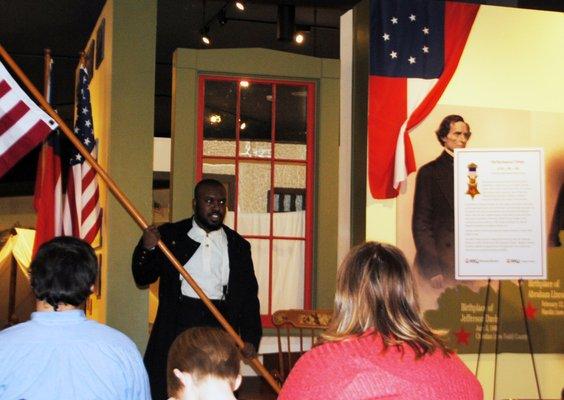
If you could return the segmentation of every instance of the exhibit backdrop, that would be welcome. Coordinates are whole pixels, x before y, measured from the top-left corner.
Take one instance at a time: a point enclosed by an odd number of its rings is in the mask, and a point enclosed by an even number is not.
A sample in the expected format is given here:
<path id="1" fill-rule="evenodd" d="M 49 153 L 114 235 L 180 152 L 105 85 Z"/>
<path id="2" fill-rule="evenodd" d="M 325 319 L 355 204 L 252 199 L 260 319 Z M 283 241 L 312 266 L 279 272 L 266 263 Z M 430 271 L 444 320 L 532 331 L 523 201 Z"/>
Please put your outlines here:
<path id="1" fill-rule="evenodd" d="M 523 301 L 526 308 L 523 312 L 518 282 L 514 280 L 492 281 L 489 297 L 486 304 L 486 280 L 452 282 L 440 288 L 433 288 L 428 281 L 417 276 L 420 299 L 426 317 L 433 327 L 442 332 L 450 345 L 462 353 L 478 353 L 484 313 L 486 322 L 483 328 L 483 352 L 529 352 L 524 319 L 529 323 L 531 344 L 535 353 L 564 353 L 564 343 L 561 338 L 564 324 L 564 233 L 560 230 L 563 218 L 564 152 L 564 73 L 564 54 L 560 50 L 564 44 L 564 26 L 561 13 L 481 6 L 457 71 L 435 109 L 415 130 L 410 133 L 418 167 L 438 157 L 442 149 L 434 133 L 443 117 L 450 114 L 459 114 L 470 124 L 472 135 L 466 148 L 544 148 L 545 170 L 547 269 L 547 280 L 523 281 Z M 411 228 L 416 173 L 409 176 L 405 192 L 397 198 L 396 244 L 403 250 L 410 261 L 414 261 L 415 251 Z M 496 333 L 499 329 L 499 341 L 496 349 Z"/>

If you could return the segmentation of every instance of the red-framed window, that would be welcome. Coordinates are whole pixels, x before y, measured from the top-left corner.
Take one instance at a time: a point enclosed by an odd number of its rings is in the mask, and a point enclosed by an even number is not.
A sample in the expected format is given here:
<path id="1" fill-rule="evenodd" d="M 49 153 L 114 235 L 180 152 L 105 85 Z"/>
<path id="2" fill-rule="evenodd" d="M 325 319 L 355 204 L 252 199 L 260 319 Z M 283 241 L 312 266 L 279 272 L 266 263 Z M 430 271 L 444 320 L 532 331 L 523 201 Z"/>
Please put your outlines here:
<path id="1" fill-rule="evenodd" d="M 291 308 L 311 308 L 313 234 L 315 82 L 278 80 L 244 77 L 200 75 L 199 81 L 197 164 L 197 178 L 211 177 L 219 180 L 226 186 L 228 193 L 228 209 L 225 224 L 233 228 L 251 243 L 254 267 L 259 283 L 259 297 L 261 301 L 261 317 L 264 326 L 272 326 L 270 317 L 275 310 Z"/>

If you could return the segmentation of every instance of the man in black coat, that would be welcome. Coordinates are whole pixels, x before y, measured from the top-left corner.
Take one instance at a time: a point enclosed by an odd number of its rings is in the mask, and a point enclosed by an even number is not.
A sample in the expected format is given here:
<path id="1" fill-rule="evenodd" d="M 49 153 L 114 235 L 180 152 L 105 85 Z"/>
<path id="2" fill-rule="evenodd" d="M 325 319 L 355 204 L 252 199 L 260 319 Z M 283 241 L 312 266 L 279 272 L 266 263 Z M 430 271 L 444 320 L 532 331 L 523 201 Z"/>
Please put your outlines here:
<path id="1" fill-rule="evenodd" d="M 454 280 L 454 181 L 453 160 L 455 148 L 464 148 L 471 135 L 470 127 L 460 115 L 449 115 L 443 119 L 438 129 L 435 133 L 444 150 L 438 158 L 426 164 L 420 168 L 417 175 L 412 220 L 412 231 L 416 249 L 415 264 L 422 276 L 430 281 L 431 287 L 440 288 L 448 282 Z"/>
<path id="2" fill-rule="evenodd" d="M 133 276 L 137 285 L 145 286 L 159 279 L 159 304 L 157 314 L 144 357 L 150 381 L 153 400 L 166 399 L 166 367 L 168 351 L 175 337 L 187 328 L 197 326 L 220 326 L 193 290 L 156 246 L 158 239 L 162 239 L 171 251 L 246 343 L 243 352 L 246 356 L 253 356 L 258 348 L 262 333 L 258 295 L 258 286 L 253 266 L 249 242 L 223 224 L 226 210 L 226 190 L 217 180 L 205 179 L 195 186 L 193 204 L 194 214 L 192 218 L 163 225 L 157 229 L 153 225 L 143 232 L 143 236 L 134 250 L 132 265 Z"/>

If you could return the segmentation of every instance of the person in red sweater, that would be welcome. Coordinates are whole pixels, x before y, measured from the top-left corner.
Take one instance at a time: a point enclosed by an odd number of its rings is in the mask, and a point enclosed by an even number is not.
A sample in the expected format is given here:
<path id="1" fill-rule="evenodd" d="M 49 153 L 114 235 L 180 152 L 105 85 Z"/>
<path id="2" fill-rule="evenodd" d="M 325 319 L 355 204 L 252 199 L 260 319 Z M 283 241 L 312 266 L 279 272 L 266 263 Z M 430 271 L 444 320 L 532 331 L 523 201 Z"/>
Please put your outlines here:
<path id="1" fill-rule="evenodd" d="M 483 400 L 483 393 L 480 383 L 462 362 L 429 327 L 420 313 L 415 286 L 410 267 L 402 251 L 392 245 L 369 242 L 352 249 L 337 271 L 337 278 L 333 317 L 327 329 L 322 335 L 320 344 L 302 356 L 291 371 L 279 395 L 278 400 L 302 400 L 317 399 L 332 400 L 404 399 L 447 400 Z"/>

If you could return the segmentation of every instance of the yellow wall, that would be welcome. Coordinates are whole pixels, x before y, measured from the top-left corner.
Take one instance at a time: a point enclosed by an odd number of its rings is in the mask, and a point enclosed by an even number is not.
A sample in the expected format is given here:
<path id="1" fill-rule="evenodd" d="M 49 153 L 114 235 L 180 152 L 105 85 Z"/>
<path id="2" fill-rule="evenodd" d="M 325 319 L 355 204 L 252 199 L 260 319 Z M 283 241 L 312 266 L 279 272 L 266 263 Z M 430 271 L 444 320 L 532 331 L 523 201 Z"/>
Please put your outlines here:
<path id="1" fill-rule="evenodd" d="M 547 221 L 551 221 L 557 190 L 564 181 L 564 54 L 561 50 L 564 45 L 564 15 L 559 13 L 481 6 L 458 69 L 434 111 L 420 126 L 411 133 L 418 166 L 434 158 L 441 151 L 433 133 L 442 117 L 449 113 L 459 113 L 470 122 L 473 134 L 469 147 L 482 147 L 541 146 L 545 151 L 547 178 Z M 396 200 L 379 201 L 367 199 L 367 240 L 382 240 L 399 244 L 409 258 L 413 259 L 414 249 L 410 231 L 411 207 L 415 178 L 414 173 L 409 178 L 406 192 Z M 536 398 L 536 389 L 529 354 L 500 354 L 498 358 L 498 372 L 496 390 L 496 399 L 512 397 Z M 559 398 L 564 376 L 564 356 L 559 354 L 536 354 L 535 358 L 537 365 L 543 398 Z M 493 391 L 493 355 L 482 356 L 479 378 L 484 388 L 486 398 L 491 398 Z M 473 371 L 477 355 L 462 355 L 463 359 Z"/>
<path id="2" fill-rule="evenodd" d="M 18 197 L 0 197 L 0 230 L 10 229 L 15 226 L 19 226 L 29 228 L 35 228 L 36 215 L 33 206 L 33 196 L 20 196 Z"/>
<path id="3" fill-rule="evenodd" d="M 101 20 L 105 18 L 105 54 L 103 62 L 95 72 L 91 85 L 92 104 L 94 119 L 95 135 L 99 141 L 99 161 L 133 204 L 150 222 L 152 199 L 152 163 L 153 137 L 155 55 L 156 41 L 156 2 L 149 0 L 108 0 L 91 35 L 94 39 Z M 141 232 L 130 216 L 107 190 L 103 182 L 99 180 L 101 188 L 101 205 L 103 209 L 102 251 L 102 298 L 93 304 L 93 317 L 122 331 L 134 340 L 141 350 L 145 347 L 148 334 L 147 314 L 148 304 L 147 291 L 141 291 L 135 286 L 131 273 L 131 254 Z"/>

